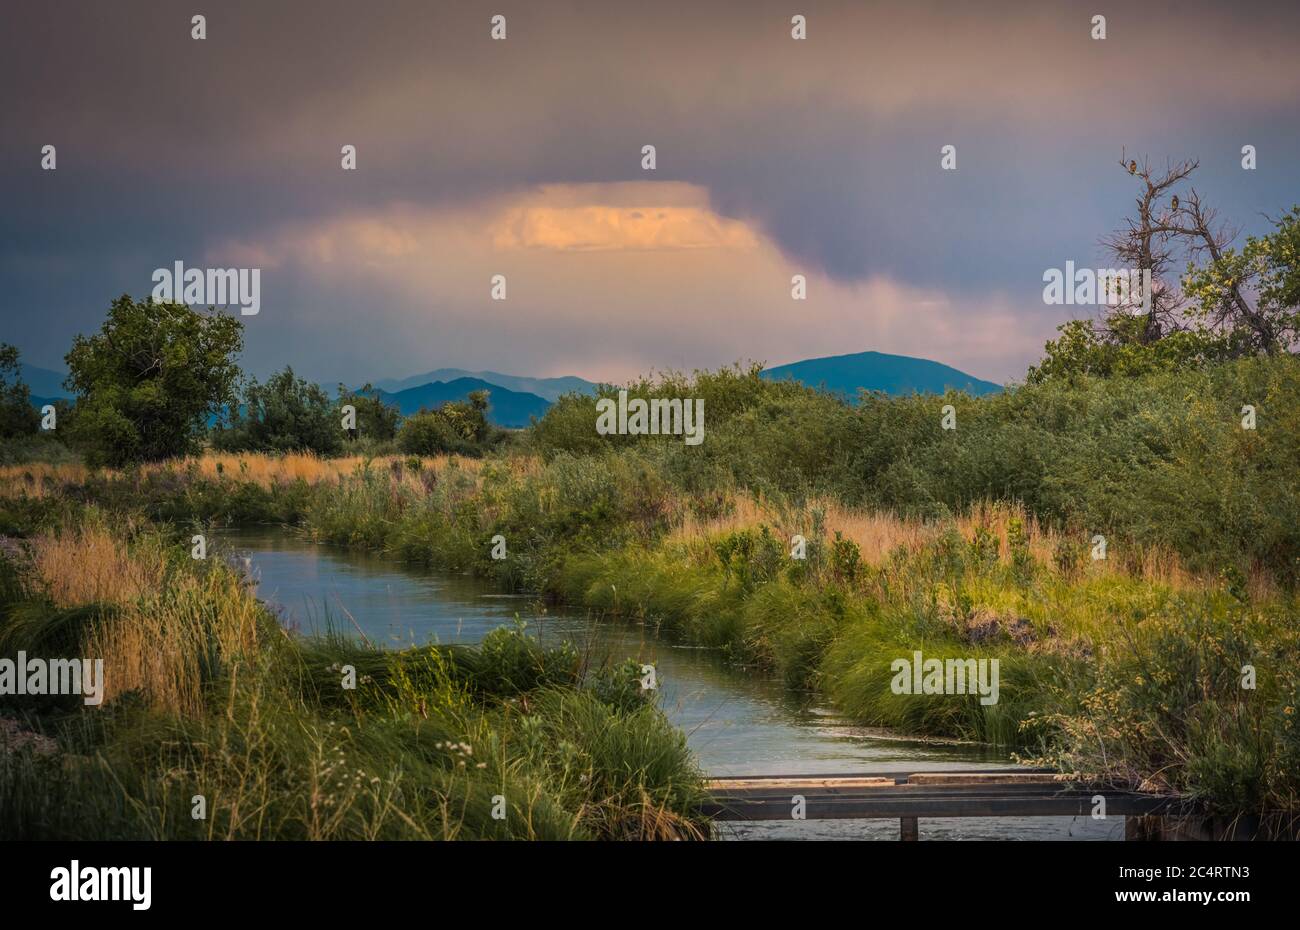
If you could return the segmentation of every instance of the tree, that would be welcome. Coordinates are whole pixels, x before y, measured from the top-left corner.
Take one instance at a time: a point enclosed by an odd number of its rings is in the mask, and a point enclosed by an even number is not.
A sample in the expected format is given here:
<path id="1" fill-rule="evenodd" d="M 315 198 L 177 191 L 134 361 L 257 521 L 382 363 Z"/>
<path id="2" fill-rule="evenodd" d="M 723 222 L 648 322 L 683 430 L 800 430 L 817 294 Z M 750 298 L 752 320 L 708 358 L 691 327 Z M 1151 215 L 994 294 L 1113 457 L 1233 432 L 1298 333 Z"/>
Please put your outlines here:
<path id="1" fill-rule="evenodd" d="M 290 366 L 273 375 L 263 384 L 252 378 L 245 388 L 242 409 L 233 412 L 230 428 L 218 430 L 213 437 L 214 447 L 231 451 L 298 452 L 308 451 L 326 455 L 340 451 L 343 443 L 341 412 L 321 387 L 296 376 Z"/>
<path id="2" fill-rule="evenodd" d="M 1294 206 L 1274 222 L 1275 231 L 1261 237 L 1248 237 L 1241 251 L 1227 246 L 1233 237 L 1213 231 L 1213 211 L 1205 209 L 1194 191 L 1184 209 L 1190 228 L 1210 261 L 1199 270 L 1190 264 L 1182 286 L 1195 305 L 1191 314 L 1204 326 L 1233 333 L 1242 353 L 1273 354 L 1295 350 L 1300 339 L 1300 206 Z"/>
<path id="3" fill-rule="evenodd" d="M 1124 268 L 1150 273 L 1151 293 L 1140 295 L 1130 294 L 1116 303 L 1103 322 L 1116 341 L 1147 345 L 1180 328 L 1179 312 L 1184 299 L 1168 278 L 1178 245 L 1173 228 L 1169 225 L 1179 202 L 1173 190 L 1199 166 L 1196 161 L 1185 161 L 1167 167 L 1163 174 L 1154 175 L 1146 159 L 1139 168 L 1135 160 L 1128 160 L 1122 155 L 1119 164 L 1140 180 L 1135 216 L 1125 218 L 1123 227 L 1102 239 L 1103 248 Z"/>
<path id="4" fill-rule="evenodd" d="M 448 402 L 434 410 L 423 410 L 405 419 L 398 435 L 398 443 L 403 452 L 416 455 L 432 455 L 451 452 L 465 454 L 481 453 L 486 446 L 499 439 L 503 434 L 492 426 L 486 417 L 489 401 L 488 391 L 478 390 L 469 393 L 465 402 Z"/>
<path id="5" fill-rule="evenodd" d="M 1122 227 L 1100 241 L 1109 255 L 1126 268 L 1151 273 L 1151 294 L 1129 294 L 1106 309 L 1097 321 L 1075 320 L 1058 327 L 1061 337 L 1048 343 L 1044 360 L 1029 370 L 1028 380 L 1034 383 L 1078 373 L 1099 375 L 1134 374 L 1254 355 L 1293 351 L 1300 338 L 1300 206 L 1275 221 L 1276 231 L 1260 238 L 1250 237 L 1240 252 L 1230 246 L 1240 232 L 1220 222 L 1216 211 L 1205 204 L 1197 189 L 1180 187 L 1199 166 L 1193 159 L 1166 166 L 1162 173 L 1154 173 L 1148 162 L 1120 159 L 1121 166 L 1138 179 L 1140 187 L 1134 216 L 1126 218 Z M 1172 281 L 1172 268 L 1181 259 L 1186 269 L 1180 281 Z"/>
<path id="6" fill-rule="evenodd" d="M 356 392 L 352 392 L 340 383 L 338 389 L 339 405 L 351 404 L 355 408 L 357 429 L 355 438 L 365 439 L 379 442 L 392 441 L 396 436 L 400 413 L 396 407 L 383 401 L 370 383 L 366 384 Z"/>
<path id="7" fill-rule="evenodd" d="M 17 348 L 0 342 L 0 437 L 8 439 L 34 435 L 40 426 L 40 416 L 32 405 L 29 388 L 21 379 L 19 361 L 20 355 Z"/>
<path id="8" fill-rule="evenodd" d="M 239 370 L 234 358 L 242 350 L 242 322 L 212 309 L 201 311 L 177 303 L 137 302 L 126 294 L 114 301 L 99 334 L 77 337 L 66 359 L 70 373 L 64 384 L 75 393 L 77 414 L 71 430 L 74 441 L 84 447 L 89 464 L 116 466 L 192 453 L 198 449 L 198 437 L 207 420 L 233 401 Z"/>

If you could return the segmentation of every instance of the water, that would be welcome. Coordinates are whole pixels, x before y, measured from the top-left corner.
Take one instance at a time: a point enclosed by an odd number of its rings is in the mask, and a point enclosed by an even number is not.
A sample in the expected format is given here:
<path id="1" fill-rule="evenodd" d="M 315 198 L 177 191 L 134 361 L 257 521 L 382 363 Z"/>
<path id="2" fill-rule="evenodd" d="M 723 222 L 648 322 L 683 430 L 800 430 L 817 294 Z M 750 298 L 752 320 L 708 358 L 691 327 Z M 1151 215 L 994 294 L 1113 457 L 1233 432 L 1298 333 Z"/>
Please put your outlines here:
<path id="1" fill-rule="evenodd" d="M 221 538 L 226 547 L 248 559 L 259 597 L 277 610 L 287 626 L 311 634 L 327 621 L 337 629 L 357 629 L 373 643 L 395 647 L 432 642 L 476 644 L 488 631 L 521 618 L 543 642 L 571 641 L 595 661 L 631 658 L 656 664 L 661 706 L 672 722 L 687 733 L 690 747 L 709 775 L 850 773 L 864 771 L 948 770 L 1006 766 L 1007 759 L 982 747 L 898 738 L 897 734 L 849 725 L 828 709 L 790 692 L 767 673 L 725 665 L 713 651 L 678 645 L 636 624 L 592 620 L 582 612 L 545 610 L 526 596 L 503 595 L 466 576 L 417 568 L 375 556 L 313 544 L 279 529 L 230 531 Z M 1123 839 L 1123 819 L 1055 818 L 971 818 L 921 820 L 922 839 Z M 742 838 L 897 839 L 897 820 L 845 820 L 719 825 L 724 835 Z"/>

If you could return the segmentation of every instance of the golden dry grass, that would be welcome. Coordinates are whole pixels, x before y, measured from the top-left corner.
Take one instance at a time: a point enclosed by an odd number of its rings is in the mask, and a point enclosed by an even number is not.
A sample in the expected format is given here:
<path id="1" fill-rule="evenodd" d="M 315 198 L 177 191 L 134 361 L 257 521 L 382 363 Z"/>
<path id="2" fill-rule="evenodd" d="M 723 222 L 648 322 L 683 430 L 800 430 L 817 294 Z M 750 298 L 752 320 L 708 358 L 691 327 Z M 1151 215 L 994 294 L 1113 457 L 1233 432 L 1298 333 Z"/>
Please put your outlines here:
<path id="1" fill-rule="evenodd" d="M 393 462 L 406 462 L 407 456 L 389 456 L 370 459 L 360 456 L 325 458 L 310 454 L 293 453 L 281 455 L 210 453 L 203 456 L 151 466 L 154 470 L 165 468 L 180 472 L 196 469 L 202 477 L 215 478 L 222 475 L 256 483 L 266 487 L 279 483 L 291 482 L 301 479 L 311 484 L 352 476 L 368 464 L 373 468 L 391 469 Z M 445 455 L 420 459 L 422 468 L 438 472 L 447 468 L 452 457 Z M 479 462 L 472 459 L 456 458 L 457 467 L 477 473 Z"/>
<path id="2" fill-rule="evenodd" d="M 86 645 L 87 655 L 104 658 L 106 701 L 133 690 L 143 693 L 153 707 L 180 715 L 195 716 L 203 711 L 204 662 L 215 659 L 223 664 L 238 656 L 250 656 L 260 647 L 263 630 L 260 608 L 252 596 L 229 571 L 219 571 L 200 576 L 176 574 L 169 581 L 166 589 L 141 599 L 93 630 Z"/>
<path id="3" fill-rule="evenodd" d="M 513 481 L 538 474 L 543 467 L 539 458 L 523 456 L 486 460 L 443 455 L 420 459 L 420 470 L 408 468 L 406 456 L 324 458 L 311 454 L 268 455 L 207 452 L 201 456 L 143 466 L 142 473 L 169 472 L 253 482 L 265 488 L 302 479 L 310 484 L 345 481 L 366 467 L 387 474 L 394 489 L 405 486 L 417 495 L 428 493 L 430 476 L 440 480 L 451 468 L 474 481 L 467 492 L 478 490 L 488 469 L 507 471 Z M 866 563 L 881 565 L 899 548 L 911 554 L 932 543 L 945 526 L 904 518 L 891 512 L 854 509 L 828 499 L 815 500 L 794 512 L 758 497 L 742 494 L 732 497 L 729 513 L 717 519 L 700 519 L 683 506 L 681 521 L 672 539 L 698 543 L 721 533 L 767 524 L 785 536 L 808 531 L 809 514 L 820 510 L 828 536 L 838 532 L 857 544 Z M 1009 533 L 1012 519 L 1019 519 L 1026 532 L 1030 552 L 1040 565 L 1052 566 L 1061 534 L 1043 526 L 1018 506 L 1002 503 L 986 503 L 973 507 L 951 521 L 967 540 L 981 527 L 998 539 L 1002 560 L 1010 559 Z M 1090 567 L 1093 573 L 1118 573 L 1179 589 L 1200 586 L 1207 582 L 1190 574 L 1173 552 L 1156 548 L 1122 551 L 1111 549 L 1111 557 Z M 66 486 L 84 483 L 92 472 L 83 465 L 35 463 L 0 467 L 0 496 L 46 497 Z M 1250 595 L 1263 598 L 1277 590 L 1268 574 L 1256 571 L 1247 579 Z M 123 473 L 103 469 L 102 475 L 121 478 Z M 1073 541 L 1090 545 L 1086 538 Z"/>
<path id="4" fill-rule="evenodd" d="M 885 563 L 897 549 L 913 555 L 926 546 L 933 544 L 948 526 L 954 526 L 963 537 L 970 540 L 981 528 L 998 540 L 1000 561 L 1011 561 L 1011 522 L 1018 519 L 1024 529 L 1030 554 L 1040 565 L 1052 566 L 1063 539 L 1057 531 L 1043 526 L 1020 506 L 1001 503 L 978 504 L 946 524 L 905 518 L 888 511 L 873 511 L 850 508 L 828 499 L 811 500 L 806 507 L 793 512 L 751 495 L 734 496 L 728 514 L 715 519 L 701 519 L 688 513 L 670 540 L 685 543 L 699 542 L 720 534 L 767 525 L 786 538 L 796 533 L 807 533 L 812 513 L 820 511 L 828 538 L 838 532 L 858 546 L 864 561 L 877 567 Z M 1093 563 L 1095 574 L 1117 573 L 1182 590 L 1204 583 L 1186 570 L 1174 552 L 1150 548 Z M 1262 575 L 1251 578 L 1252 593 L 1264 595 L 1272 590 L 1271 582 Z M 1080 539 L 1074 542 L 1090 544 L 1090 540 Z"/>
<path id="5" fill-rule="evenodd" d="M 130 553 L 121 535 L 113 533 L 98 519 L 58 534 L 43 534 L 32 539 L 27 548 L 33 571 L 27 576 L 28 587 L 39 586 L 30 594 L 47 596 L 57 608 L 69 608 L 89 604 L 132 604 L 151 591 L 156 591 L 163 581 L 165 567 L 161 551 Z"/>
<path id="6" fill-rule="evenodd" d="M 310 454 L 293 453 L 282 455 L 219 453 L 208 453 L 200 456 L 144 465 L 139 472 L 145 475 L 167 472 L 182 474 L 193 473 L 208 479 L 227 477 L 268 487 L 301 479 L 311 484 L 342 479 L 353 475 L 368 464 L 373 469 L 394 470 L 394 463 L 399 463 L 403 475 L 415 482 L 419 473 L 405 467 L 410 456 L 387 456 L 370 459 L 360 456 L 326 458 Z M 92 470 L 81 464 L 28 463 L 18 465 L 0 466 L 0 497 L 45 497 L 59 492 L 64 486 L 84 484 L 93 473 L 112 479 L 125 477 L 123 472 L 111 469 Z M 422 471 L 440 474 L 453 465 L 463 473 L 477 477 L 482 467 L 482 460 L 443 455 L 420 459 Z"/>
<path id="7" fill-rule="evenodd" d="M 89 629 L 82 644 L 82 656 L 104 659 L 106 702 L 126 692 L 139 691 L 154 708 L 182 715 L 201 714 L 205 664 L 228 662 L 237 656 L 247 656 L 259 649 L 267 628 L 253 593 L 223 564 L 198 574 L 169 568 L 162 542 L 152 535 L 130 542 L 128 528 L 109 529 L 101 518 L 93 516 L 78 527 L 33 536 L 25 548 L 28 566 L 24 581 L 31 594 L 47 596 L 58 609 L 95 604 L 117 608 Z"/>
<path id="8" fill-rule="evenodd" d="M 17 465 L 0 466 L 0 497 L 24 497 L 43 498 L 55 493 L 66 484 L 78 485 L 84 483 L 91 471 L 85 466 L 80 464 L 66 464 L 28 463 Z"/>

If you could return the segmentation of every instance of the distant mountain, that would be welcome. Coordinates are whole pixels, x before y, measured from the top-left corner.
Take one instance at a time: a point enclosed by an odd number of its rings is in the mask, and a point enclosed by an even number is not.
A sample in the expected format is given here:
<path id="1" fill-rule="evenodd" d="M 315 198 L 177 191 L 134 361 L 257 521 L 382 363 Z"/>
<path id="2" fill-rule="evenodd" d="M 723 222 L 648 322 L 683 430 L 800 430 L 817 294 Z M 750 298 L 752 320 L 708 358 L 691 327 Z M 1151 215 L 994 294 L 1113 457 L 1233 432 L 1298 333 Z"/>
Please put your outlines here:
<path id="1" fill-rule="evenodd" d="M 487 390 L 490 394 L 489 420 L 497 425 L 510 428 L 527 426 L 532 415 L 540 418 L 560 395 L 571 392 L 594 394 L 597 385 L 580 377 L 531 378 L 488 371 L 474 372 L 452 368 L 444 368 L 403 379 L 388 379 L 372 382 L 382 398 L 406 415 L 451 401 L 464 401 L 472 390 Z M 952 387 L 978 396 L 1003 390 L 1001 385 L 980 379 L 943 364 L 925 359 L 869 351 L 853 354 L 804 360 L 766 369 L 761 376 L 773 380 L 791 379 L 814 388 L 822 388 L 855 400 L 860 387 L 899 396 L 914 392 L 940 393 Z M 73 396 L 61 386 L 65 373 L 21 363 L 21 374 L 31 391 L 34 406 Z M 322 385 L 331 397 L 336 395 L 337 383 Z"/>
<path id="2" fill-rule="evenodd" d="M 20 372 L 21 378 L 28 386 L 33 395 L 39 395 L 44 398 L 72 398 L 72 394 L 64 389 L 62 383 L 67 374 L 65 373 L 30 365 L 20 361 Z"/>
<path id="3" fill-rule="evenodd" d="M 425 408 L 435 408 L 450 401 L 464 401 L 471 391 L 484 390 L 489 392 L 488 420 L 498 426 L 516 428 L 528 426 L 531 416 L 541 417 L 551 405 L 550 401 L 536 394 L 513 391 L 477 378 L 462 377 L 445 382 L 428 383 L 394 392 L 379 390 L 379 397 L 386 403 L 396 406 L 402 415 L 409 415 Z"/>
<path id="4" fill-rule="evenodd" d="M 373 387 L 388 393 L 394 393 L 436 382 L 451 382 L 462 379 L 477 379 L 510 391 L 534 394 L 552 403 L 565 393 L 575 392 L 595 394 L 596 385 L 579 377 L 571 376 L 547 378 L 536 378 L 508 375 L 490 371 L 471 371 L 453 368 L 442 368 L 436 370 L 402 379 L 385 379 L 372 382 Z"/>
<path id="5" fill-rule="evenodd" d="M 763 370 L 762 376 L 772 380 L 794 380 L 811 387 L 824 389 L 856 401 L 859 389 L 882 391 L 893 396 L 915 393 L 942 393 L 951 387 L 978 396 L 1003 390 L 1001 385 L 979 379 L 946 365 L 925 359 L 868 351 L 854 354 L 804 360 Z"/>

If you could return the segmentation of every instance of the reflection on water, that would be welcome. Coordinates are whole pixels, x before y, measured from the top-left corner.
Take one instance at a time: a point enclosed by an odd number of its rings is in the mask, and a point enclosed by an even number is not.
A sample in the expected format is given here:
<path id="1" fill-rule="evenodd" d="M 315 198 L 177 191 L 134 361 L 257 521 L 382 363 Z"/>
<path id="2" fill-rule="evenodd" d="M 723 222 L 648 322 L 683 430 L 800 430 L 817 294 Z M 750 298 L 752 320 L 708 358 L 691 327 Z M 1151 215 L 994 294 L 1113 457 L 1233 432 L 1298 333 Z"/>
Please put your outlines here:
<path id="1" fill-rule="evenodd" d="M 711 651 L 674 644 L 637 625 L 591 619 L 580 612 L 544 610 L 528 597 L 501 594 L 468 577 L 416 568 L 366 554 L 311 544 L 279 529 L 234 531 L 221 537 L 226 547 L 249 559 L 259 597 L 277 609 L 286 625 L 308 634 L 326 627 L 362 633 L 372 642 L 393 647 L 429 643 L 476 643 L 491 630 L 520 617 L 543 642 L 571 641 L 595 663 L 633 658 L 656 664 L 662 710 L 684 731 L 704 770 L 713 775 L 842 773 L 1005 766 L 1008 760 L 981 747 L 906 740 L 844 723 L 829 710 L 795 696 L 767 673 L 727 666 Z M 970 818 L 921 821 L 921 838 L 1006 839 L 1122 839 L 1122 819 L 1101 823 L 1087 818 Z M 726 834 L 749 838 L 897 838 L 898 822 L 857 820 L 725 825 Z"/>

